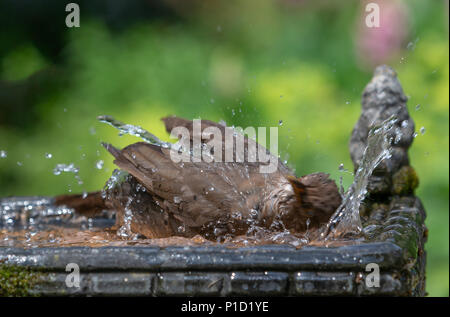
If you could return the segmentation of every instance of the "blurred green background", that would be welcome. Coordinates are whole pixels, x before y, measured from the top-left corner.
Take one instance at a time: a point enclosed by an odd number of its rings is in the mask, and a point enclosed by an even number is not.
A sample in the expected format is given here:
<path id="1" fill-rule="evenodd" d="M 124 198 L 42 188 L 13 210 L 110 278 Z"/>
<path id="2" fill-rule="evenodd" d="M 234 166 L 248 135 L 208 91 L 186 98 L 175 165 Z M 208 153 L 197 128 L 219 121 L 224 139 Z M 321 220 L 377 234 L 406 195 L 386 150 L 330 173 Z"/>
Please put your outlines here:
<path id="1" fill-rule="evenodd" d="M 449 296 L 449 153 L 449 82 L 448 1 L 373 1 L 381 6 L 380 29 L 370 29 L 365 26 L 365 1 L 256 0 L 248 1 L 192 1 L 171 0 L 149 1 L 77 1 L 81 10 L 81 28 L 67 28 L 64 23 L 66 16 L 64 1 L 37 1 L 2 0 L 0 4 L 0 152 L 0 197 L 24 195 L 50 195 L 97 190 L 102 187 L 114 168 L 111 156 L 99 145 L 102 140 L 121 147 L 138 140 L 129 136 L 118 137 L 117 130 L 96 121 L 98 115 L 109 114 L 124 122 L 139 125 L 169 141 L 159 118 L 172 114 L 188 118 L 224 119 L 230 126 L 278 126 L 280 119 L 280 156 L 301 175 L 317 171 L 329 172 L 336 181 L 342 175 L 346 189 L 352 180 L 352 174 L 338 170 L 340 163 L 352 171 L 347 145 L 352 128 L 359 116 L 361 92 L 371 77 L 375 65 L 385 63 L 395 68 L 408 99 L 408 107 L 418 133 L 410 152 L 411 162 L 419 174 L 420 184 L 417 194 L 422 199 L 428 214 L 429 239 L 427 245 L 427 290 L 431 296 Z M 81 185 L 70 172 L 55 176 L 51 170 L 59 163 L 73 163 L 80 169 Z M 105 162 L 103 168 L 96 165 L 101 160 Z"/>

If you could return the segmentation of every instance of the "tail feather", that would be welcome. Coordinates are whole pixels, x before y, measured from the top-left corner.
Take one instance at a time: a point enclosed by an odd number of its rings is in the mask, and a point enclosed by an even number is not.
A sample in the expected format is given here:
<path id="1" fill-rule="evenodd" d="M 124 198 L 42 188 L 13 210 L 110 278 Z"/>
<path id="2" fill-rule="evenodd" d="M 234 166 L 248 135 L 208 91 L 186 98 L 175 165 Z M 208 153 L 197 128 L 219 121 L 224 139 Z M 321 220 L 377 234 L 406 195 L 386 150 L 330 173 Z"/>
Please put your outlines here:
<path id="1" fill-rule="evenodd" d="M 146 170 L 147 165 L 152 164 L 151 157 L 153 156 L 147 153 L 147 157 L 142 157 L 142 155 L 137 149 L 141 146 L 147 147 L 152 149 L 152 154 L 157 154 L 162 155 L 161 148 L 155 145 L 140 142 L 140 143 L 133 144 L 127 147 L 122 150 L 119 150 L 110 144 L 103 143 L 102 145 L 113 155 L 115 159 L 114 162 L 117 166 L 126 171 L 136 178 L 137 178 L 140 183 L 146 187 L 149 191 L 154 192 L 153 184 L 150 170 Z M 162 158 L 163 156 L 159 157 Z"/>
<path id="2" fill-rule="evenodd" d="M 109 143 L 101 142 L 102 146 L 108 151 L 117 159 L 121 156 L 121 151 L 110 144 Z"/>

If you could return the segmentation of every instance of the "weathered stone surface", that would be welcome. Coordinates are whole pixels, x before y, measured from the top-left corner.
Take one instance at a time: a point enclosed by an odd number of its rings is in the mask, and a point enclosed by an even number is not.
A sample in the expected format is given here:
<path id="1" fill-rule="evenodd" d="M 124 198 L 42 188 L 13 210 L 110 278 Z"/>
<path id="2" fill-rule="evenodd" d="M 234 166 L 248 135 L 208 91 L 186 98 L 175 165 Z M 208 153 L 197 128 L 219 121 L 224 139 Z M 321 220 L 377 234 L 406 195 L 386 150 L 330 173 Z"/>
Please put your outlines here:
<path id="1" fill-rule="evenodd" d="M 40 280 L 31 292 L 31 293 L 35 295 L 46 296 L 77 296 L 86 295 L 90 293 L 90 285 L 88 276 L 84 274 L 80 274 L 80 287 L 66 287 L 66 279 L 69 273 L 55 273 L 51 272 L 40 278 Z"/>
<path id="2" fill-rule="evenodd" d="M 77 263 L 83 272 L 111 270 L 189 271 L 214 270 L 218 271 L 227 270 L 252 270 L 256 271 L 275 270 L 291 271 L 300 270 L 350 270 L 358 268 L 364 268 L 366 264 L 376 262 L 383 268 L 387 269 L 404 265 L 403 250 L 392 243 L 375 242 L 335 247 L 305 247 L 301 249 L 288 249 L 274 245 L 270 248 L 253 247 L 243 250 L 239 248 L 211 247 L 166 248 L 140 247 L 104 247 L 100 248 L 80 247 L 48 248 L 23 249 L 19 248 L 0 248 L 0 258 L 13 265 L 23 265 L 40 268 L 50 271 L 64 271 L 68 263 Z"/>
<path id="3" fill-rule="evenodd" d="M 354 291 L 354 285 L 355 273 L 353 272 L 346 273 L 338 272 L 299 272 L 294 274 L 293 283 L 294 294 L 299 295 L 304 295 L 308 296 L 315 295 L 325 295 L 329 296 L 334 295 L 352 295 Z"/>
<path id="4" fill-rule="evenodd" d="M 233 272 L 230 276 L 230 285 L 231 287 L 229 295 L 244 295 L 248 296 L 250 295 L 255 296 L 279 295 L 283 295 L 287 294 L 288 286 L 288 274 L 283 272 Z"/>
<path id="5" fill-rule="evenodd" d="M 167 272 L 158 274 L 156 278 L 155 295 L 158 296 L 169 295 L 167 296 L 181 295 L 185 296 L 187 294 L 191 296 L 217 296 L 221 294 L 225 288 L 229 288 L 229 283 L 227 273 L 192 272 Z"/>
<path id="6" fill-rule="evenodd" d="M 108 273 L 89 274 L 90 282 L 90 295 L 97 295 L 126 296 L 136 296 L 151 295 L 152 291 L 151 286 L 154 274 L 145 273 L 119 273 L 112 272 Z"/>
<path id="7" fill-rule="evenodd" d="M 143 296 L 152 294 L 152 282 L 154 274 L 130 272 L 130 273 L 108 272 L 104 273 L 80 273 L 79 288 L 75 285 L 69 286 L 65 283 L 69 273 L 50 273 L 42 276 L 40 281 L 32 291 L 32 294 L 51 296 L 79 296 L 83 295 L 102 296 Z"/>
<path id="8" fill-rule="evenodd" d="M 362 274 L 362 281 L 358 284 L 355 295 L 367 296 L 371 295 L 396 296 L 406 296 L 410 295 L 410 286 L 409 282 L 406 278 L 401 276 L 398 272 L 393 273 L 381 274 L 380 277 L 379 286 L 368 286 L 365 280 L 368 276 L 366 274 Z"/>

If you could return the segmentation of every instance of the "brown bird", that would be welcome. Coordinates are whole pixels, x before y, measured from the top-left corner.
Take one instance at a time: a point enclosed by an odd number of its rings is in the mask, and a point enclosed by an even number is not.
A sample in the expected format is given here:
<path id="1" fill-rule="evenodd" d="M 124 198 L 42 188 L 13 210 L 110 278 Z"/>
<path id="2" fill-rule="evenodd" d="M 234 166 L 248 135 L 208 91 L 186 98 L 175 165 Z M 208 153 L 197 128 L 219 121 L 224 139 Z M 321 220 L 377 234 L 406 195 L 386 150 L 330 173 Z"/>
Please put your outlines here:
<path id="1" fill-rule="evenodd" d="M 58 196 L 55 200 L 57 205 L 66 205 L 84 214 L 93 214 L 104 209 L 108 209 L 117 211 L 116 221 L 119 226 L 128 225 L 131 232 L 141 234 L 148 238 L 161 238 L 175 235 L 189 237 L 200 234 L 209 239 L 216 240 L 224 237 L 245 234 L 256 226 L 275 231 L 287 229 L 294 233 L 301 233 L 310 228 L 316 228 L 327 222 L 341 202 L 341 196 L 334 181 L 330 179 L 328 174 L 316 173 L 297 178 L 291 170 L 276 158 L 278 164 L 275 173 L 260 173 L 260 166 L 265 163 L 249 162 L 247 149 L 257 141 L 245 137 L 245 160 L 241 162 L 182 162 L 176 163 L 170 156 L 170 149 L 144 142 L 135 143 L 120 150 L 108 144 L 103 145 L 115 157 L 114 163 L 128 174 L 122 182 L 117 182 L 115 186 L 108 186 L 104 192 L 91 193 L 84 200 L 80 195 Z M 181 126 L 189 129 L 191 140 L 194 136 L 193 121 L 175 117 L 162 118 L 168 132 L 177 127 Z M 208 120 L 201 120 L 201 131 L 209 127 L 217 127 L 225 138 L 225 126 Z M 201 141 L 205 144 L 208 140 L 202 137 Z"/>

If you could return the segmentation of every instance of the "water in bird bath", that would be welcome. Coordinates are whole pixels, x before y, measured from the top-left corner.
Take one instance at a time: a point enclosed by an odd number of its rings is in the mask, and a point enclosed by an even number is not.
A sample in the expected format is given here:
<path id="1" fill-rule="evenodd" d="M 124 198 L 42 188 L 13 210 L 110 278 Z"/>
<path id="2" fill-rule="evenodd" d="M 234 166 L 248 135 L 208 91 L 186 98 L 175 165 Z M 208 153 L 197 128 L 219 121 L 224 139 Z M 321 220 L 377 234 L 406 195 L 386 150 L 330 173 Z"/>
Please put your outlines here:
<path id="1" fill-rule="evenodd" d="M 122 226 L 114 226 L 114 215 L 106 211 L 92 218 L 88 218 L 76 214 L 72 209 L 53 206 L 51 199 L 26 199 L 14 198 L 1 200 L 0 209 L 0 246 L 38 247 L 43 246 L 69 246 L 142 245 L 183 245 L 214 244 L 219 243 L 229 246 L 238 246 L 268 244 L 289 244 L 299 247 L 310 244 L 315 245 L 331 245 L 351 243 L 360 243 L 363 239 L 360 235 L 362 228 L 359 212 L 360 207 L 367 194 L 367 187 L 369 178 L 376 167 L 384 160 L 390 157 L 391 145 L 401 138 L 400 131 L 395 128 L 398 119 L 391 118 L 370 130 L 365 151 L 355 175 L 354 181 L 345 194 L 342 203 L 328 223 L 317 230 L 309 230 L 307 225 L 306 233 L 296 234 L 292 233 L 280 222 L 268 229 L 260 226 L 249 217 L 249 228 L 246 234 L 228 235 L 214 241 L 197 235 L 191 238 L 177 237 L 150 239 L 131 233 L 130 222 L 133 217 L 132 213 L 125 213 Z M 106 116 L 99 119 L 119 129 L 121 134 L 128 133 L 140 137 L 146 142 L 165 147 L 172 147 L 170 143 L 163 142 L 150 133 L 139 127 L 124 124 Z M 114 174 L 106 185 L 104 189 L 112 188 L 121 178 Z M 62 165 L 57 172 L 68 171 L 76 173 L 74 169 Z M 342 238 L 348 233 L 354 234 L 351 239 Z M 259 212 L 251 210 L 249 214 Z"/>

